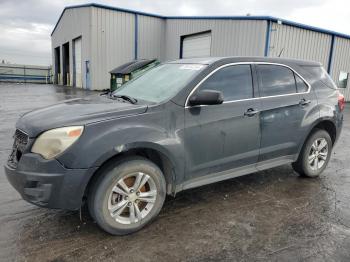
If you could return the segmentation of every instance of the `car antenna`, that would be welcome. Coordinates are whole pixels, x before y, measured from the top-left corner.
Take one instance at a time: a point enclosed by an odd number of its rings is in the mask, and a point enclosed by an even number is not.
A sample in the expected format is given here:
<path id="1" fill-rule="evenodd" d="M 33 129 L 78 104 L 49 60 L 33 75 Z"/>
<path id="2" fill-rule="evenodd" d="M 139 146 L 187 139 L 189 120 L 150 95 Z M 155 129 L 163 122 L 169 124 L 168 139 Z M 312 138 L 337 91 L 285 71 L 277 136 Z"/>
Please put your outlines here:
<path id="1" fill-rule="evenodd" d="M 278 57 L 282 57 L 281 56 L 284 50 L 284 48 L 282 48 L 278 56 Z"/>

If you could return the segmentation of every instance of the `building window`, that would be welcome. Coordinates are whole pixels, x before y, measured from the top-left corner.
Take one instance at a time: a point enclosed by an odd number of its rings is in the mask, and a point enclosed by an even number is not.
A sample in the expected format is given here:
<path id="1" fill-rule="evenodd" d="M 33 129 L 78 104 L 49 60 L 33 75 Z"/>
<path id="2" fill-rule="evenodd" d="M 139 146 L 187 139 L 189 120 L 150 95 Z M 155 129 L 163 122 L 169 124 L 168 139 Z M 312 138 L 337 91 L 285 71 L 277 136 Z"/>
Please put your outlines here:
<path id="1" fill-rule="evenodd" d="M 339 88 L 346 88 L 347 86 L 348 79 L 349 75 L 349 73 L 342 71 L 341 71 L 339 75 L 339 81 L 338 79 L 339 84 Z"/>

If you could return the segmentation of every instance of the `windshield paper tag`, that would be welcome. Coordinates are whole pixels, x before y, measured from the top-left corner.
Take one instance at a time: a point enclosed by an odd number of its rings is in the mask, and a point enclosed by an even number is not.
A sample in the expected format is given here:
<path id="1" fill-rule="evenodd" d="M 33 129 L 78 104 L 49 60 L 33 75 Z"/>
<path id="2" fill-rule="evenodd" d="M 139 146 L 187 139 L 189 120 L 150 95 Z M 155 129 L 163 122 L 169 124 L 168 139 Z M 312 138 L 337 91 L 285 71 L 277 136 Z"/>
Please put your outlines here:
<path id="1" fill-rule="evenodd" d="M 185 64 L 187 65 L 182 65 L 180 68 L 180 69 L 185 70 L 201 70 L 204 66 L 205 65 L 193 64 Z"/>

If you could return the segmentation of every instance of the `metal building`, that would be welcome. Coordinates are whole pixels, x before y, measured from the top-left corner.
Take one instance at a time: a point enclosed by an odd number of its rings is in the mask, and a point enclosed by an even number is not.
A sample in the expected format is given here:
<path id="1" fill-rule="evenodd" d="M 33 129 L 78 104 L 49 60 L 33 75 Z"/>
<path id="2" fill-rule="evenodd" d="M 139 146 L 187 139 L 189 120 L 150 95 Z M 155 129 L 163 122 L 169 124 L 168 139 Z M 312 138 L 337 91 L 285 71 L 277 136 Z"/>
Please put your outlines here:
<path id="1" fill-rule="evenodd" d="M 176 17 L 169 17 L 96 4 L 65 7 L 51 35 L 52 43 L 53 68 L 55 83 L 89 89 L 105 89 L 109 87 L 109 71 L 114 68 L 133 59 L 147 58 L 145 59 L 157 58 L 162 61 L 188 57 L 213 56 L 258 56 L 285 57 L 312 60 L 321 62 L 331 75 L 341 89 L 349 102 L 350 94 L 348 84 L 348 78 L 350 70 L 350 36 L 281 19 L 265 16 Z"/>

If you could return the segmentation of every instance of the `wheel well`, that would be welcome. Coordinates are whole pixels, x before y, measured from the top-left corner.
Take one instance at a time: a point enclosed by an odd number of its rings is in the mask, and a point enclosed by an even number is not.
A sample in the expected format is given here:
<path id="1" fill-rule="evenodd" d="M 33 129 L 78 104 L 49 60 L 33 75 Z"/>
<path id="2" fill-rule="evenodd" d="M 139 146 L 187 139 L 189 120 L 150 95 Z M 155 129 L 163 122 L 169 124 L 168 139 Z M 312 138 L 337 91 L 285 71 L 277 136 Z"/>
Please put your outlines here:
<path id="1" fill-rule="evenodd" d="M 135 149 L 131 149 L 127 151 L 118 154 L 110 158 L 103 163 L 95 172 L 90 179 L 86 187 L 84 194 L 83 199 L 86 199 L 89 190 L 95 181 L 104 170 L 109 166 L 116 163 L 133 156 L 140 156 L 145 158 L 157 165 L 163 173 L 165 177 L 167 188 L 167 194 L 171 194 L 174 192 L 173 187 L 174 175 L 175 177 L 174 171 L 174 167 L 170 160 L 163 154 L 156 150 L 147 148 L 139 148 Z"/>
<path id="2" fill-rule="evenodd" d="M 330 120 L 326 120 L 319 123 L 314 127 L 312 131 L 314 131 L 316 129 L 321 129 L 327 131 L 331 138 L 332 142 L 332 144 L 334 144 L 336 140 L 336 128 L 333 122 L 329 121 Z"/>

